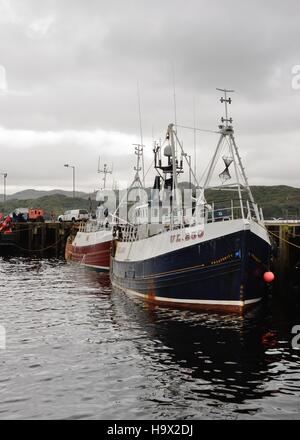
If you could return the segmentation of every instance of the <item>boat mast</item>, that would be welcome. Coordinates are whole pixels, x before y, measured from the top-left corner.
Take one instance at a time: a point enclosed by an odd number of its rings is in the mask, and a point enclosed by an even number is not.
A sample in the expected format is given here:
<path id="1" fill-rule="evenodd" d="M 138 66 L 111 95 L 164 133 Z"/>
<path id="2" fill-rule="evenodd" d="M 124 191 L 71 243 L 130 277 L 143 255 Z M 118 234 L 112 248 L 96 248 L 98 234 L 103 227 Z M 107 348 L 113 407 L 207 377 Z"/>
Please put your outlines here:
<path id="1" fill-rule="evenodd" d="M 145 146 L 143 143 L 143 137 L 142 122 L 141 105 L 140 92 L 139 83 L 137 80 L 137 87 L 138 103 L 139 119 L 140 139 L 140 144 L 134 144 L 141 152 L 140 157 L 139 155 L 137 159 L 141 159 L 141 163 L 142 177 L 142 182 L 144 187 L 145 185 L 145 177 L 144 160 L 143 149 Z M 140 165 L 140 160 L 139 160 L 137 166 L 138 168 Z"/>
<path id="2" fill-rule="evenodd" d="M 171 225 L 172 229 L 174 225 L 174 206 L 176 205 L 178 210 L 177 213 L 177 217 L 179 211 L 181 211 L 179 196 L 177 193 L 178 185 L 178 175 L 183 173 L 183 162 L 182 157 L 186 158 L 182 152 L 180 161 L 177 157 L 177 150 L 176 146 L 177 134 L 174 128 L 174 124 L 170 123 L 168 126 L 165 140 L 166 144 L 164 148 L 163 155 L 167 159 L 167 163 L 163 163 L 161 157 L 161 145 L 155 145 L 153 150 L 154 154 L 154 166 L 163 182 L 163 189 L 168 189 L 172 191 L 170 199 L 171 204 L 170 209 Z"/>
<path id="3" fill-rule="evenodd" d="M 136 166 L 135 164 L 134 169 L 136 172 L 134 178 L 127 190 L 120 201 L 119 202 L 116 209 L 112 215 L 112 217 L 118 221 L 121 220 L 128 224 L 132 224 L 126 220 L 122 219 L 120 219 L 119 214 L 120 207 L 122 206 L 123 202 L 127 200 L 128 202 L 128 196 L 130 191 L 137 188 L 139 192 L 142 187 L 143 189 L 143 185 L 139 174 L 142 169 L 141 164 L 141 162 L 143 158 L 143 145 L 137 144 L 132 144 L 135 148 L 135 153 L 137 157 L 136 160 Z"/>
<path id="4" fill-rule="evenodd" d="M 196 111 L 195 100 L 195 96 L 193 99 L 193 122 L 194 126 L 193 133 L 194 154 L 194 176 L 196 176 L 196 165 L 197 161 L 196 154 Z M 196 186 L 197 184 L 196 179 L 194 179 L 194 185 Z"/>
<path id="5" fill-rule="evenodd" d="M 241 186 L 245 187 L 248 193 L 249 198 L 253 206 L 257 220 L 260 221 L 260 215 L 252 193 L 244 167 L 242 163 L 241 157 L 234 137 L 234 131 L 232 125 L 227 124 L 229 123 L 232 124 L 232 118 L 228 118 L 228 111 L 227 104 L 231 104 L 232 101 L 230 97 L 227 99 L 227 93 L 231 93 L 235 91 L 232 90 L 224 89 L 216 89 L 224 92 L 224 97 L 225 98 L 221 97 L 220 101 L 225 103 L 225 120 L 223 117 L 220 121 L 225 122 L 225 129 L 231 129 L 229 134 L 229 138 L 230 146 L 233 151 L 232 155 L 234 163 L 239 193 L 239 197 L 242 205 Z M 237 163 L 238 164 L 242 177 L 244 181 L 244 185 L 240 185 L 237 169 Z M 244 218 L 243 208 L 242 214 Z M 236 158 L 237 162 L 236 164 Z"/>
<path id="6" fill-rule="evenodd" d="M 133 184 L 137 182 L 139 185 L 140 186 L 142 187 L 144 182 L 144 170 L 143 166 L 144 162 L 143 150 L 144 146 L 140 144 L 133 144 L 133 145 L 135 148 L 135 153 L 137 157 L 136 167 L 135 165 L 134 168 L 134 169 L 136 172 L 133 183 L 132 182 L 131 188 L 133 185 Z M 139 174 L 142 169 L 143 175 L 143 184 L 142 181 Z"/>
<path id="7" fill-rule="evenodd" d="M 257 206 L 255 203 L 242 162 L 234 136 L 234 132 L 232 124 L 233 120 L 228 115 L 228 105 L 232 103 L 232 99 L 227 94 L 235 92 L 233 90 L 217 88 L 217 90 L 223 92 L 224 96 L 221 97 L 220 102 L 225 104 L 225 117 L 221 117 L 221 125 L 219 125 L 219 129 L 220 137 L 212 160 L 210 165 L 204 185 L 204 189 L 207 188 L 210 181 L 218 159 L 224 139 L 228 142 L 230 152 L 234 166 L 237 189 L 239 195 L 239 199 L 242 218 L 245 218 L 242 194 L 243 187 L 247 190 L 249 198 L 253 206 L 257 220 L 260 220 L 260 217 Z M 243 181 L 241 184 L 239 173 L 241 176 Z"/>
<path id="8" fill-rule="evenodd" d="M 170 141 L 171 148 L 172 154 L 172 172 L 173 176 L 172 183 L 172 189 L 174 190 L 176 189 L 178 185 L 177 176 L 177 165 L 176 160 L 177 160 L 176 156 L 176 152 L 174 134 L 174 124 L 169 124 L 168 129 L 168 133 Z"/>
<path id="9" fill-rule="evenodd" d="M 100 168 L 100 157 L 99 155 L 98 166 L 98 173 L 103 173 L 104 175 L 104 177 L 102 179 L 104 183 L 103 185 L 103 189 L 107 188 L 106 187 L 106 184 L 107 174 L 112 174 L 112 166 L 110 171 L 106 163 L 104 163 L 102 171 Z"/>
<path id="10" fill-rule="evenodd" d="M 232 101 L 230 97 L 228 99 L 227 94 L 232 92 L 233 94 L 234 90 L 217 88 L 217 90 L 224 93 L 224 97 L 220 97 L 220 102 L 225 104 L 225 119 L 223 116 L 221 119 L 222 124 L 225 122 L 225 125 L 220 125 L 219 127 L 221 132 L 221 138 L 229 137 L 229 143 L 233 161 L 234 165 L 238 191 L 242 218 L 244 218 L 244 214 L 242 194 L 241 185 L 239 179 L 238 170 L 234 152 L 232 146 L 233 142 L 232 141 L 233 128 L 231 124 L 233 123 L 232 117 L 228 118 L 228 106 Z M 234 148 L 235 150 L 235 145 Z"/>

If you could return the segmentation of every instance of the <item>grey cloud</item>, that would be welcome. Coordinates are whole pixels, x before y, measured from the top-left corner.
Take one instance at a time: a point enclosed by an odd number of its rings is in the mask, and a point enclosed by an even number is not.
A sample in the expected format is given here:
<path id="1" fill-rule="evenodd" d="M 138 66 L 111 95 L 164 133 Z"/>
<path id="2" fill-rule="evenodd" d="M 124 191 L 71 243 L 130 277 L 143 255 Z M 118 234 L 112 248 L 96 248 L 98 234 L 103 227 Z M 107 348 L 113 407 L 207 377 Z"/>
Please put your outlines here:
<path id="1" fill-rule="evenodd" d="M 139 127 L 136 82 L 140 83 L 144 135 L 151 141 L 152 131 L 157 136 L 163 136 L 167 124 L 174 119 L 172 80 L 172 64 L 175 72 L 178 121 L 185 125 L 193 124 L 193 98 L 196 102 L 197 126 L 214 129 L 223 111 L 214 87 L 228 86 L 236 90 L 231 108 L 238 137 L 251 160 L 248 166 L 250 175 L 259 183 L 259 179 L 274 183 L 279 177 L 287 182 L 297 182 L 297 171 L 286 156 L 284 166 L 279 156 L 282 146 L 281 132 L 289 138 L 285 146 L 295 158 L 300 156 L 296 147 L 299 132 L 300 92 L 291 88 L 291 69 L 294 64 L 300 64 L 298 45 L 300 34 L 298 23 L 300 4 L 293 0 L 286 1 L 272 0 L 245 2 L 236 1 L 163 0 L 86 1 L 81 0 L 47 1 L 29 0 L 25 2 L 12 0 L 10 13 L 2 19 L 0 30 L 0 64 L 5 67 L 9 91 L 0 95 L 0 124 L 9 130 L 55 131 L 59 133 L 65 130 L 88 131 L 99 129 L 122 133 L 133 138 L 139 137 Z M 47 156 L 49 167 L 55 169 L 55 156 L 62 152 L 85 163 L 71 146 L 60 139 L 50 147 L 54 153 Z M 213 139 L 199 136 L 198 169 L 207 158 Z M 41 161 L 45 145 L 33 146 L 25 161 L 34 156 L 35 162 Z M 269 167 L 268 158 L 262 155 L 262 145 L 277 154 L 271 160 L 281 165 Z M 192 152 L 192 134 L 180 131 L 180 135 Z M 22 170 L 7 157 L 3 165 Z M 90 172 L 88 166 L 82 165 L 82 173 L 87 181 Z M 252 149 L 260 162 L 255 169 L 252 164 Z M 121 158 L 132 152 L 123 144 Z M 36 174 L 36 184 L 46 182 L 43 176 Z M 112 142 L 109 147 L 110 152 L 118 150 L 118 146 Z M 64 169 L 57 177 L 64 183 Z"/>

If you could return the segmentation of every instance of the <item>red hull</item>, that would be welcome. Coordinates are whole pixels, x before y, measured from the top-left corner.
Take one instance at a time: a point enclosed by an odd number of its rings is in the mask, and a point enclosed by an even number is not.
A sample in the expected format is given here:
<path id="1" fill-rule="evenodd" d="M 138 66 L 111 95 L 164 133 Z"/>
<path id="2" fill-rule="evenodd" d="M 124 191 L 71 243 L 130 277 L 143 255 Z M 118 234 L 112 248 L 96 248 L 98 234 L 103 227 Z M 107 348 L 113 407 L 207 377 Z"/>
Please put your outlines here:
<path id="1" fill-rule="evenodd" d="M 97 270 L 109 271 L 110 267 L 110 250 L 112 245 L 112 241 L 106 241 L 98 244 L 85 246 L 77 246 L 71 245 L 71 247 L 68 258 L 70 261 L 78 263 L 84 266 L 93 268 Z"/>

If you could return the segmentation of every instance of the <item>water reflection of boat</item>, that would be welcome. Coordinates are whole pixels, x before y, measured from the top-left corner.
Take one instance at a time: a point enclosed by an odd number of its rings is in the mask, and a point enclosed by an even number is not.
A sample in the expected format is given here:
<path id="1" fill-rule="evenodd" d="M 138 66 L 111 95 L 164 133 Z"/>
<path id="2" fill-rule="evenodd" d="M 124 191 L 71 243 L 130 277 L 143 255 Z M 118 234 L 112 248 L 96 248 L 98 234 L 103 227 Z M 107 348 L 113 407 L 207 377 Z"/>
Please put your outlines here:
<path id="1" fill-rule="evenodd" d="M 261 338 L 262 334 L 261 329 L 240 319 L 229 320 L 224 317 L 203 315 L 200 320 L 194 316 L 188 314 L 181 319 L 172 319 L 168 322 L 160 320 L 159 327 L 155 336 L 160 338 L 162 342 L 173 350 L 173 358 L 176 363 L 190 369 L 190 377 L 195 380 L 195 384 L 199 383 L 197 394 L 199 398 L 204 397 L 224 402 L 230 402 L 241 403 L 247 399 L 259 398 L 259 389 L 265 378 L 267 367 L 265 362 L 264 349 Z M 151 310 L 152 318 L 157 319 L 157 311 Z"/>
<path id="2" fill-rule="evenodd" d="M 110 300 L 110 318 L 116 328 L 120 328 L 121 333 L 130 343 L 132 353 L 137 352 L 137 365 L 139 357 L 142 359 L 143 375 L 151 378 L 156 385 L 150 398 L 145 391 L 145 400 L 152 399 L 159 405 L 159 396 L 163 395 L 166 401 L 176 400 L 179 406 L 184 404 L 203 401 L 203 405 L 207 407 L 226 403 L 241 404 L 268 396 L 271 392 L 262 387 L 268 375 L 268 364 L 274 361 L 274 357 L 269 359 L 265 353 L 266 347 L 274 347 L 274 339 L 265 341 L 266 327 L 265 314 L 261 308 L 248 313 L 247 317 L 209 314 L 185 310 L 183 311 L 164 308 L 134 300 L 113 291 Z M 93 313 L 96 326 L 99 321 L 102 311 L 93 303 Z M 243 408 L 237 408 L 237 411 L 243 412 Z"/>
<path id="3" fill-rule="evenodd" d="M 263 329 L 256 323 L 257 316 L 246 321 L 241 318 L 232 320 L 225 316 L 211 316 L 204 314 L 195 316 L 195 314 L 187 313 L 180 316 L 169 316 L 164 319 L 159 310 L 148 310 L 150 319 L 156 323 L 154 337 L 159 338 L 164 345 L 172 349 L 169 353 L 176 364 L 190 371 L 190 379 L 195 381 L 197 398 L 204 397 L 224 402 L 241 403 L 247 399 L 260 398 L 260 388 L 265 379 L 267 371 L 267 365 L 265 357 L 265 348 L 262 342 Z M 161 359 L 162 365 L 165 359 Z"/>
<path id="4" fill-rule="evenodd" d="M 17 242 L 17 238 L 16 233 L 11 231 L 9 234 L 5 234 L 1 232 L 0 233 L 0 255 L 2 256 L 11 255 L 15 253 L 16 246 Z"/>
<path id="5" fill-rule="evenodd" d="M 291 268 L 289 276 L 289 287 L 290 291 L 299 302 L 300 300 L 300 261 L 299 261 Z"/>

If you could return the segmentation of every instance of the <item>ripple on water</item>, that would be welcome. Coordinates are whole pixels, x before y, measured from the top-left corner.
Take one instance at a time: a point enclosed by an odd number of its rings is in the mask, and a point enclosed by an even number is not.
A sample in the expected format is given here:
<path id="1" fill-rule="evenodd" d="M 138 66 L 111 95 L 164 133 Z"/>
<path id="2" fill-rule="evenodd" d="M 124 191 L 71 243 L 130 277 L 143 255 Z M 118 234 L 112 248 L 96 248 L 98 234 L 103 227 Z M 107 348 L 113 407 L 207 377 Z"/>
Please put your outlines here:
<path id="1" fill-rule="evenodd" d="M 294 324 L 282 307 L 273 306 L 267 314 L 261 311 L 250 315 L 246 318 L 151 307 L 111 290 L 108 276 L 81 271 L 58 260 L 15 259 L 0 260 L 0 283 L 1 313 L 0 324 L 5 325 L 7 336 L 7 349 L 0 351 L 0 418 L 101 418 L 105 419 L 136 418 L 196 419 L 203 418 L 300 418 L 300 353 L 291 349 L 289 330 Z M 271 332 L 272 338 L 264 338 Z"/>

